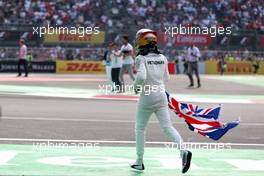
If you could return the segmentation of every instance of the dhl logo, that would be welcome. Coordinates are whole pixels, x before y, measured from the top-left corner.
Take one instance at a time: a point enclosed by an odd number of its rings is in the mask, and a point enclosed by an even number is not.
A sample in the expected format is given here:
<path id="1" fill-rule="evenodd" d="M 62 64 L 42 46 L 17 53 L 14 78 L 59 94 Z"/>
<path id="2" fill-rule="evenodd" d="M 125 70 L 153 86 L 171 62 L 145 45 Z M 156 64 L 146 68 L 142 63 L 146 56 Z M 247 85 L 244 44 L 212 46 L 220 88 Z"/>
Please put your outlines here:
<path id="1" fill-rule="evenodd" d="M 66 71 L 73 72 L 77 71 L 80 72 L 87 72 L 91 71 L 96 72 L 102 72 L 103 70 L 100 63 L 67 63 L 66 68 L 65 72 Z"/>

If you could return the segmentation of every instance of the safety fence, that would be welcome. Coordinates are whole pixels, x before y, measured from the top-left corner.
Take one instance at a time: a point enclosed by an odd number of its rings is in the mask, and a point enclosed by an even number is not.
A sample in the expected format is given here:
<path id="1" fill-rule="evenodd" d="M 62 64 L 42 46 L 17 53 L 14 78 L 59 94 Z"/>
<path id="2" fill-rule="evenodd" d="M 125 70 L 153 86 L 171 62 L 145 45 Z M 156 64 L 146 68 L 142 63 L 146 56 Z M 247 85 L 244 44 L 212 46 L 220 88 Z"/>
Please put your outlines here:
<path id="1" fill-rule="evenodd" d="M 58 60 L 81 60 L 98 61 L 103 59 L 104 53 L 107 49 L 103 47 L 94 47 L 90 46 L 86 48 L 64 48 L 59 46 L 53 47 L 28 47 L 28 53 L 33 56 L 33 60 L 37 61 Z M 227 60 L 264 60 L 264 52 L 258 51 L 249 51 L 245 49 L 243 50 L 226 51 L 224 50 L 217 50 L 201 49 L 201 56 L 200 60 L 217 59 L 225 58 Z M 175 48 L 161 48 L 161 51 L 170 61 L 186 59 L 187 57 L 187 48 L 179 50 Z M 19 49 L 18 47 L 0 47 L 0 60 L 10 60 L 17 59 L 18 55 Z"/>
<path id="2" fill-rule="evenodd" d="M 48 73 L 69 74 L 101 74 L 105 73 L 105 66 L 104 62 L 100 61 L 79 61 L 75 60 L 69 61 L 58 60 L 56 61 L 34 61 L 29 64 L 29 68 L 30 72 L 39 73 Z M 256 62 L 254 61 L 226 61 L 224 71 L 225 74 L 253 74 L 256 72 L 256 74 L 264 74 L 264 61 L 258 62 L 258 69 L 256 71 Z M 221 74 L 221 66 L 222 66 L 218 60 L 208 60 L 199 62 L 199 72 L 202 74 Z M 17 68 L 18 68 L 16 60 L 0 60 L 0 72 L 2 73 L 13 72 L 17 72 Z M 177 64 L 174 62 L 170 62 L 168 66 L 170 74 L 174 74 L 178 73 L 180 74 L 185 73 L 184 62 L 178 62 Z"/>

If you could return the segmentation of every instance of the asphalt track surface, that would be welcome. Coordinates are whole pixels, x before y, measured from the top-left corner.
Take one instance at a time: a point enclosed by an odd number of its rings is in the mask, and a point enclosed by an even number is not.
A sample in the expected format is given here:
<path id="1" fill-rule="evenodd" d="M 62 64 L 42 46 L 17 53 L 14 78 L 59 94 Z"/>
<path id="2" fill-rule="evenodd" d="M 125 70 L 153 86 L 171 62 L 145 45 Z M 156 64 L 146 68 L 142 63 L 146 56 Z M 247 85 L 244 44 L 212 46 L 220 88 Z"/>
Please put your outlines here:
<path id="1" fill-rule="evenodd" d="M 129 169 L 128 164 L 135 160 L 134 128 L 137 98 L 132 92 L 115 95 L 106 95 L 99 91 L 99 85 L 107 85 L 108 82 L 105 75 L 78 75 L 32 74 L 27 78 L 22 77 L 18 78 L 13 74 L 0 74 L 0 81 L 0 159 L 0 175 L 71 175 L 103 176 L 107 175 L 124 176 L 168 176 L 181 175 L 181 161 L 179 157 L 179 152 L 171 142 L 164 135 L 154 115 L 148 125 L 146 138 L 148 142 L 144 159 L 146 170 L 142 173 L 134 172 Z M 186 142 L 203 145 L 190 145 L 193 156 L 191 168 L 186 175 L 191 176 L 231 176 L 235 175 L 248 176 L 262 176 L 264 172 L 264 128 L 264 76 L 212 76 L 202 75 L 202 88 L 186 88 L 188 81 L 186 75 L 173 76 L 166 86 L 168 91 L 173 94 L 176 98 L 185 102 L 192 102 L 202 107 L 213 106 L 222 103 L 221 121 L 226 122 L 236 120 L 239 116 L 241 121 L 238 127 L 234 128 L 218 141 L 212 141 L 189 130 L 183 120 L 171 112 L 171 118 L 175 127 Z M 130 80 L 126 76 L 126 83 L 131 84 Z M 217 145 L 209 145 L 210 142 Z M 80 144 L 85 144 L 84 148 Z"/>
<path id="2" fill-rule="evenodd" d="M 15 139 L 50 139 L 73 140 L 123 141 L 134 141 L 134 123 L 136 108 L 136 101 L 117 100 L 111 99 L 106 100 L 98 99 L 72 98 L 41 96 L 30 96 L 7 91 L 3 92 L 0 91 L 0 103 L 2 110 L 2 115 L 0 123 L 0 143 L 24 143 L 27 141 L 11 141 L 5 140 L 2 138 Z M 232 103 L 224 104 L 221 115 L 221 120 L 225 122 L 236 120 L 239 116 L 241 120 L 240 125 L 228 133 L 218 142 L 229 143 L 258 144 L 264 144 L 264 100 L 260 99 L 257 103 Z M 264 96 L 264 87 L 258 84 L 258 80 L 263 80 L 263 76 L 242 76 L 243 80 L 251 81 L 252 78 L 257 79 L 256 85 L 249 85 L 245 83 L 217 79 L 221 76 L 202 76 L 202 87 L 198 89 L 194 88 L 190 89 L 186 88 L 188 81 L 186 76 L 182 75 L 178 76 L 172 76 L 171 80 L 167 83 L 167 90 L 175 94 L 197 95 L 201 96 L 205 94 L 229 96 Z M 0 77 L 0 88 L 7 85 L 24 86 L 33 86 L 80 89 L 98 89 L 98 85 L 108 84 L 105 75 L 64 75 L 42 74 L 35 74 L 31 75 L 27 78 L 17 78 L 11 74 L 2 74 Z M 215 142 L 190 131 L 182 120 L 178 118 L 171 112 L 171 118 L 176 128 L 186 142 Z M 165 136 L 160 128 L 155 116 L 153 115 L 147 129 L 146 141 L 156 141 L 163 142 L 170 141 Z M 201 102 L 195 103 L 201 106 L 213 106 L 217 104 Z M 126 77 L 127 84 L 132 82 Z"/>

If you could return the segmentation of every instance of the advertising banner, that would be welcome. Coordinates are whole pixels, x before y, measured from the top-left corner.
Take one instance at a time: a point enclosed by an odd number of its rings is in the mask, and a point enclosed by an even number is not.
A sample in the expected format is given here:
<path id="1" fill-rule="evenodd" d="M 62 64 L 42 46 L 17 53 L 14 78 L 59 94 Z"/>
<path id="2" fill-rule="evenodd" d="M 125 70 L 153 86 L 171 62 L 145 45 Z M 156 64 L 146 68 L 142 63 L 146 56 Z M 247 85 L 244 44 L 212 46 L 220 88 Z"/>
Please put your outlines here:
<path id="1" fill-rule="evenodd" d="M 44 39 L 44 43 L 47 44 L 67 43 L 72 44 L 103 44 L 105 40 L 105 33 L 103 32 L 101 32 L 97 34 L 84 34 L 84 36 L 81 36 L 77 34 L 62 34 L 64 33 L 58 34 L 45 34 Z"/>
<path id="2" fill-rule="evenodd" d="M 105 73 L 105 65 L 100 61 L 57 61 L 57 66 L 56 73 L 84 73 L 82 74 L 91 73 Z"/>
<path id="3" fill-rule="evenodd" d="M 55 73 L 56 69 L 56 62 L 52 61 L 44 61 L 40 62 L 36 61 L 33 61 L 29 66 L 29 70 L 30 72 L 39 73 Z M 5 61 L 0 61 L 0 72 L 17 72 L 18 68 L 18 61 L 11 60 L 7 60 Z M 21 67 L 22 70 L 25 68 Z"/>
<path id="4" fill-rule="evenodd" d="M 254 71 L 253 62 L 247 61 L 226 61 L 227 65 L 224 73 L 227 74 L 253 74 Z M 207 61 L 205 62 L 206 74 L 219 74 L 220 72 L 220 67 L 219 62 L 218 62 L 215 60 L 210 60 L 212 61 Z M 260 66 L 258 71 L 257 74 L 264 74 L 264 62 L 260 62 Z"/>
<path id="5" fill-rule="evenodd" d="M 212 41 L 212 37 L 210 35 L 198 34 L 190 34 L 186 35 L 180 34 L 178 34 L 173 37 L 174 43 L 177 46 L 186 46 L 186 45 L 188 46 L 194 44 L 197 46 L 207 46 L 211 45 Z"/>
<path id="6" fill-rule="evenodd" d="M 260 46 L 263 47 L 264 47 L 264 35 L 260 36 Z"/>

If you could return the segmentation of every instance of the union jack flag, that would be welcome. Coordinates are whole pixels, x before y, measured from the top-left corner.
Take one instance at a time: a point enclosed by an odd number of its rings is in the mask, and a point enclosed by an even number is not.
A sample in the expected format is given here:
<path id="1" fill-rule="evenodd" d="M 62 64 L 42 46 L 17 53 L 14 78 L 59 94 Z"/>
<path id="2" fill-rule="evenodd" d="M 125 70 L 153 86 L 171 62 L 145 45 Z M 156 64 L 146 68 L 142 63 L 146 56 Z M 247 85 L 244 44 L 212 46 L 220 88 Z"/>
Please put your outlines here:
<path id="1" fill-rule="evenodd" d="M 179 117 L 184 118 L 184 119 L 188 126 L 190 130 L 214 140 L 218 140 L 229 130 L 235 127 L 239 124 L 239 120 L 234 121 L 226 124 L 219 122 L 219 115 L 221 107 L 221 106 L 216 107 L 212 108 L 200 108 L 197 106 L 192 104 L 182 103 L 179 102 L 174 98 L 167 92 L 166 92 L 169 108 L 175 112 Z"/>

